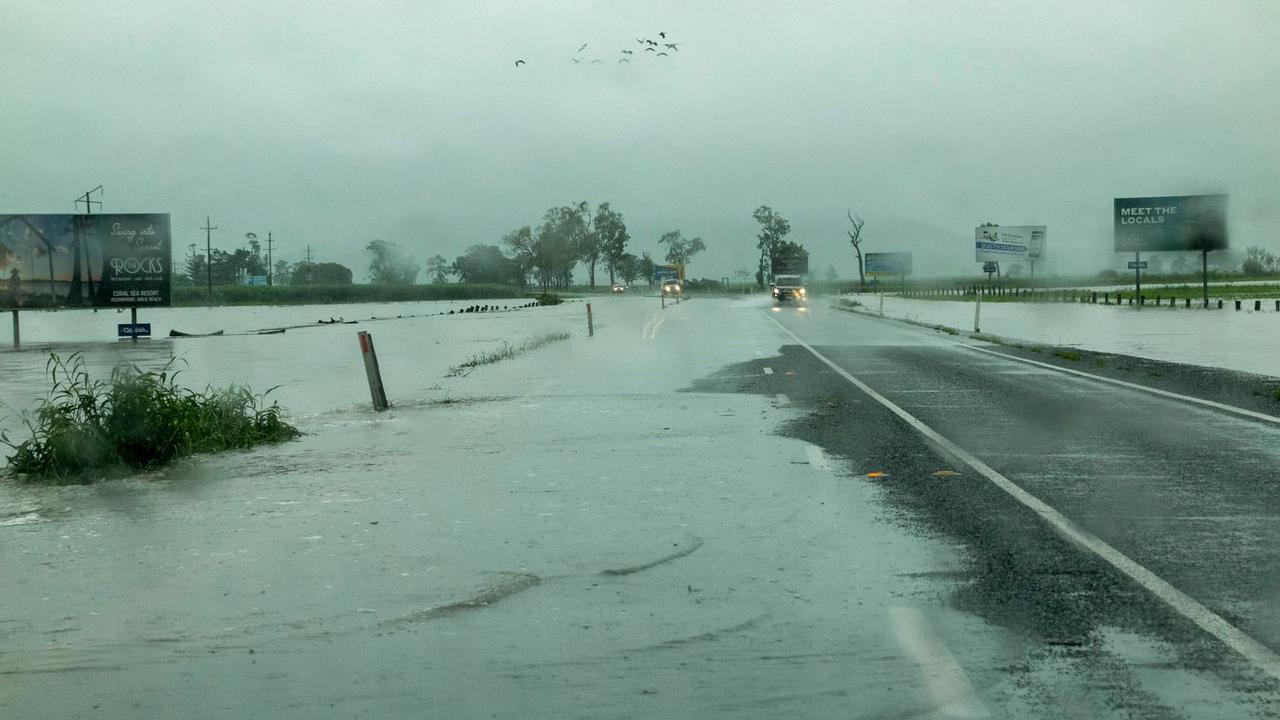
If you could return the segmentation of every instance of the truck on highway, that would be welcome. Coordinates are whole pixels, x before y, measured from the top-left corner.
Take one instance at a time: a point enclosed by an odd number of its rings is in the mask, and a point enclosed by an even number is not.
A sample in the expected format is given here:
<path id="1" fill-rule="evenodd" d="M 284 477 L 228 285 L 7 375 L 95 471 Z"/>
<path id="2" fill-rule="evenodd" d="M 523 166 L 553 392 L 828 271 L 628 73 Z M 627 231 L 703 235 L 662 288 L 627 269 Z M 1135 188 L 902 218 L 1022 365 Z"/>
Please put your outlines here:
<path id="1" fill-rule="evenodd" d="M 772 294 L 776 303 L 781 304 L 791 301 L 801 304 L 807 303 L 807 294 L 802 275 L 795 275 L 785 274 L 775 276 L 772 289 Z"/>

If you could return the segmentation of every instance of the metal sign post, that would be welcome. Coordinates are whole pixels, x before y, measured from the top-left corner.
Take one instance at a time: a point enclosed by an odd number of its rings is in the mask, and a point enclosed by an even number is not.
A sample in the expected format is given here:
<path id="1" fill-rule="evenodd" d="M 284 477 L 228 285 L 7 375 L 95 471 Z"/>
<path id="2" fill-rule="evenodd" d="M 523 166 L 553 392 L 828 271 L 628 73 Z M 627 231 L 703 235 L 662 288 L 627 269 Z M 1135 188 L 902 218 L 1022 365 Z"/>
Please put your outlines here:
<path id="1" fill-rule="evenodd" d="M 1202 277 L 1203 299 L 1203 304 L 1206 309 L 1209 307 L 1207 269 L 1207 254 L 1208 250 L 1202 250 Z"/>
<path id="2" fill-rule="evenodd" d="M 17 349 L 20 345 L 20 335 L 19 312 L 16 308 L 12 312 L 13 334 L 13 347 Z"/>
<path id="3" fill-rule="evenodd" d="M 1135 295 L 1137 302 L 1140 307 L 1142 303 L 1141 288 L 1141 270 L 1146 267 L 1146 263 L 1140 260 L 1140 251 L 1135 250 L 1135 260 L 1128 262 L 1128 268 L 1135 270 Z"/>

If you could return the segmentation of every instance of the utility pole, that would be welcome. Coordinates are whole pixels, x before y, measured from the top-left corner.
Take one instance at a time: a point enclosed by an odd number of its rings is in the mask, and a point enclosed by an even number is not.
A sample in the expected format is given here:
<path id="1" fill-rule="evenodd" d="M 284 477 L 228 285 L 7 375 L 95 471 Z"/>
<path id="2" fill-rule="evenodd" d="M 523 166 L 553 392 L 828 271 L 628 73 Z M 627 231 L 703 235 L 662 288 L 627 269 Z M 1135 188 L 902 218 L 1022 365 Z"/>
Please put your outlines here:
<path id="1" fill-rule="evenodd" d="M 94 188 L 86 192 L 75 201 L 75 205 L 77 210 L 80 203 L 84 203 L 86 207 L 85 214 L 91 214 L 92 210 L 92 205 L 96 204 L 101 208 L 102 202 L 91 199 L 91 194 L 95 192 L 103 194 L 103 186 L 99 185 Z"/>
<path id="2" fill-rule="evenodd" d="M 212 226 L 208 215 L 206 215 L 206 224 L 202 227 L 206 232 L 206 268 L 207 290 L 207 298 L 210 305 L 212 296 L 211 289 L 211 231 L 218 229 L 217 226 Z"/>
<path id="3" fill-rule="evenodd" d="M 311 245 L 308 243 L 306 250 L 307 283 L 308 285 L 312 284 L 313 276 L 312 256 Z"/>
<path id="4" fill-rule="evenodd" d="M 269 230 L 267 239 L 268 261 L 267 266 L 268 272 L 267 279 L 269 288 L 273 285 L 272 247 L 272 234 Z"/>

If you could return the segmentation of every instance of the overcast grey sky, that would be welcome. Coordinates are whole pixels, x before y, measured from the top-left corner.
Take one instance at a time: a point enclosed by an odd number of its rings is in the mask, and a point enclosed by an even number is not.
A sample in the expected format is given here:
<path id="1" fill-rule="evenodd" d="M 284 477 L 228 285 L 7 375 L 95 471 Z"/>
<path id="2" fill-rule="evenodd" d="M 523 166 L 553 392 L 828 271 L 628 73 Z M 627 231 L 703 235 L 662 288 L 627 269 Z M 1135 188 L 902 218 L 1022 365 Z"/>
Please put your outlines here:
<path id="1" fill-rule="evenodd" d="M 0 0 L 0 151 L 0 212 L 70 212 L 74 196 L 101 182 L 108 211 L 171 212 L 176 254 L 202 239 L 206 211 L 218 226 L 214 245 L 238 247 L 245 232 L 274 233 L 282 257 L 296 261 L 310 242 L 317 257 L 367 270 L 360 249 L 372 237 L 398 241 L 421 259 L 438 252 L 452 259 L 473 243 L 496 243 L 508 229 L 537 222 L 545 208 L 581 200 L 610 202 L 626 216 L 634 250 L 659 254 L 656 237 L 673 227 L 705 239 L 708 249 L 689 269 L 695 277 L 720 277 L 755 266 L 753 209 L 767 203 L 793 222 L 792 238 L 809 246 L 816 271 L 833 263 L 844 277 L 857 275 L 844 231 L 846 207 L 866 218 L 867 250 L 913 250 L 920 272 L 973 272 L 974 224 L 1048 224 L 1048 251 L 1061 271 L 1094 270 L 1111 262 L 1111 199 L 1123 196 L 1225 192 L 1231 195 L 1232 246 L 1275 245 L 1280 224 L 1280 3 L 1081 0 L 1072 3 L 923 1 L 806 3 L 500 2 L 77 2 Z M 664 59 L 637 52 L 634 63 L 619 65 L 620 52 L 663 30 L 681 48 Z M 569 59 L 586 42 L 582 65 Z"/>

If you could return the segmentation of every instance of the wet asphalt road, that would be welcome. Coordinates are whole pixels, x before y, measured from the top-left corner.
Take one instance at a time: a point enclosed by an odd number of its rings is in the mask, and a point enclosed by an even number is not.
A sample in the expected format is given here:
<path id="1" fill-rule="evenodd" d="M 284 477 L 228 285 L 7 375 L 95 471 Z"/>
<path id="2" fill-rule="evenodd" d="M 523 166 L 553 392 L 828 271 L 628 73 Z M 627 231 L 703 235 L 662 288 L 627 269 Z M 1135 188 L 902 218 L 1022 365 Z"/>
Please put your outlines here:
<path id="1" fill-rule="evenodd" d="M 915 416 L 1260 641 L 1280 649 L 1275 620 L 1277 485 L 1268 474 L 1280 450 L 1279 428 L 959 348 L 950 336 L 821 307 L 772 309 L 760 300 L 699 300 L 660 310 L 646 298 L 601 298 L 596 303 L 596 337 L 585 339 L 578 305 L 528 315 L 379 326 L 380 348 L 421 349 L 387 379 L 396 407 L 380 417 L 359 406 L 323 402 L 340 377 L 324 377 L 297 443 L 182 462 L 163 476 L 64 490 L 0 487 L 1 568 L 7 584 L 0 613 L 0 717 L 250 717 L 1010 717 L 1271 717 L 1279 696 L 1275 682 L 1090 553 L 1066 540 L 796 344 L 778 323 Z M 430 363 L 454 332 L 460 360 L 469 340 L 561 329 L 576 333 L 567 342 L 454 379 Z M 287 361 L 292 342 L 277 341 L 272 353 Z M 1176 372 L 1164 373 L 1161 386 L 1177 390 Z"/>
<path id="2" fill-rule="evenodd" d="M 1280 487 L 1273 476 L 1280 457 L 1280 427 L 967 349 L 947 335 L 820 307 L 774 309 L 773 317 L 823 355 L 920 420 L 1274 651 L 1280 648 Z M 786 346 L 751 391 L 784 395 L 810 413 L 785 430 L 847 460 L 855 474 L 879 473 L 905 518 L 964 542 L 975 554 L 968 585 L 957 591 L 952 601 L 994 622 L 1029 634 L 1050 646 L 1097 648 L 1103 628 L 1120 627 L 1163 638 L 1177 651 L 1168 665 L 1218 670 L 1237 687 L 1257 689 L 1260 707 L 1272 707 L 1275 683 L 1085 551 L 1066 542 L 972 470 L 921 442 L 919 434 L 862 392 L 851 387 L 803 347 Z M 1160 387 L 1196 396 L 1204 371 L 1190 370 L 1181 384 L 1176 366 L 1166 366 Z M 1137 703 L 1176 711 L 1177 703 L 1155 693 Z"/>

